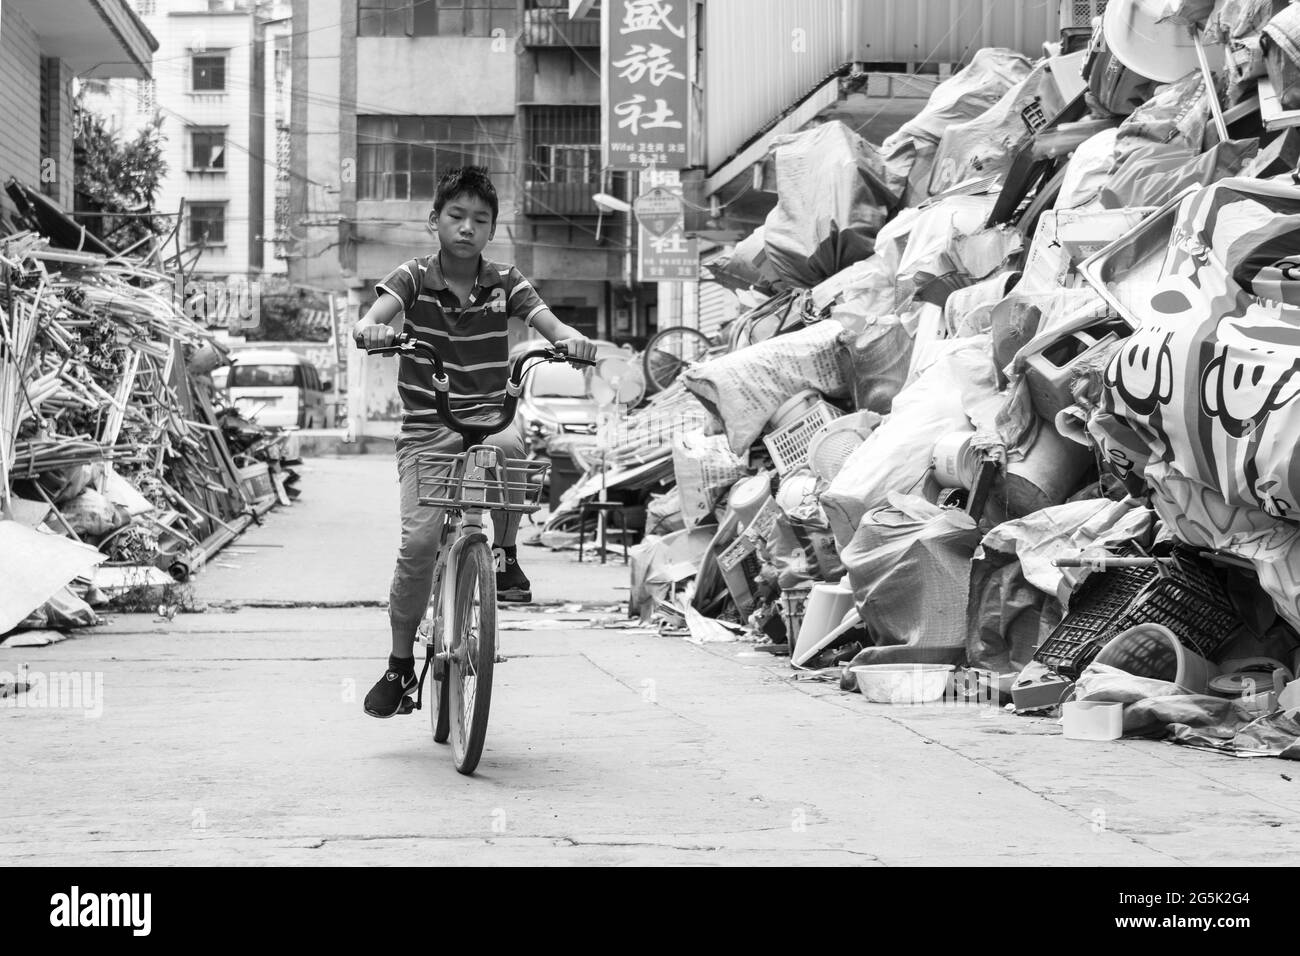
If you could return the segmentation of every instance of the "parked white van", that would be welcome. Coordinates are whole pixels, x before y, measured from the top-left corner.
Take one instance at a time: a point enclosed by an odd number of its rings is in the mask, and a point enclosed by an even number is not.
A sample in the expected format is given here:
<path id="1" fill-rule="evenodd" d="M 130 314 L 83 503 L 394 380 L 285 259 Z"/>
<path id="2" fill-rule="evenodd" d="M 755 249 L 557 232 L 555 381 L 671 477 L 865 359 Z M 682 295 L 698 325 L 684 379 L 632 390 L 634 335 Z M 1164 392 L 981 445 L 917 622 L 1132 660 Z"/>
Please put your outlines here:
<path id="1" fill-rule="evenodd" d="M 322 382 L 315 365 L 296 353 L 285 350 L 242 350 L 231 354 L 231 365 L 225 377 L 225 385 L 230 401 L 245 416 L 260 424 L 281 427 L 324 428 L 330 426 L 326 395 L 333 385 L 328 381 Z M 214 374 L 214 381 L 220 385 L 220 379 Z"/>

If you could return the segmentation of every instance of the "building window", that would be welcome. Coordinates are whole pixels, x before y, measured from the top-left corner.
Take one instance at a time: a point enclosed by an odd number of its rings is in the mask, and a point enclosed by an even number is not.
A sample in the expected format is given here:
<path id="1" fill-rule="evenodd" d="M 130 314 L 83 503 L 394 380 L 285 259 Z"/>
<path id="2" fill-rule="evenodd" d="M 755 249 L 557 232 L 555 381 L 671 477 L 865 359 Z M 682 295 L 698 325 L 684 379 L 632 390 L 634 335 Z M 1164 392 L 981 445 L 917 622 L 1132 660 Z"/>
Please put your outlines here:
<path id="1" fill-rule="evenodd" d="M 140 16 L 152 16 L 156 14 L 156 0 L 136 0 L 135 6 L 136 12 Z"/>
<path id="2" fill-rule="evenodd" d="M 450 169 L 467 165 L 485 165 L 494 176 L 507 176 L 511 171 L 511 142 L 513 123 L 510 117 L 442 116 L 358 116 L 358 199 L 391 200 L 432 200 L 438 179 Z"/>
<path id="3" fill-rule="evenodd" d="M 531 215 L 595 215 L 590 195 L 598 191 L 601 167 L 600 123 L 599 107 L 545 107 L 528 109 L 526 115 L 527 157 L 524 166 L 525 194 L 525 213 Z"/>
<path id="4" fill-rule="evenodd" d="M 151 79 L 136 79 L 136 86 L 137 99 L 136 104 L 137 112 L 142 114 L 151 115 L 156 111 L 156 80 Z"/>
<path id="5" fill-rule="evenodd" d="M 188 236 L 190 245 L 221 246 L 225 244 L 225 203 L 193 203 L 188 206 L 189 220 Z"/>
<path id="6" fill-rule="evenodd" d="M 226 87 L 226 53 L 192 53 L 192 91 L 203 92 L 224 91 Z"/>
<path id="7" fill-rule="evenodd" d="M 226 136 L 224 130 L 196 130 L 191 130 L 191 171 L 225 171 Z"/>
<path id="8" fill-rule="evenodd" d="M 512 36 L 517 32 L 517 0 L 358 0 L 358 35 L 363 36 L 466 36 L 489 37 L 499 30 L 505 35 Z"/>

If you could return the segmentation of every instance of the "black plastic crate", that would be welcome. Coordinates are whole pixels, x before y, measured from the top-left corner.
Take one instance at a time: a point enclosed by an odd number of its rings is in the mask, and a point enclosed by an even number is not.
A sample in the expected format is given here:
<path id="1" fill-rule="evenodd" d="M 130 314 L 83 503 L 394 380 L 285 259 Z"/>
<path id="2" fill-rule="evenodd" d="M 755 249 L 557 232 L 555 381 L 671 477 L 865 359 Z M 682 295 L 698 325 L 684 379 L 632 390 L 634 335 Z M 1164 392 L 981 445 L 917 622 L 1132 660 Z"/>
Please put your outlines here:
<path id="1" fill-rule="evenodd" d="M 1187 552 L 1176 551 L 1173 561 L 1150 567 L 1109 569 L 1092 573 L 1080 586 L 1070 604 L 1070 612 L 1035 652 L 1033 659 L 1074 680 L 1110 640 L 1127 629 L 1141 623 L 1158 623 L 1170 629 L 1184 645 L 1211 660 L 1241 623 L 1215 571 Z"/>

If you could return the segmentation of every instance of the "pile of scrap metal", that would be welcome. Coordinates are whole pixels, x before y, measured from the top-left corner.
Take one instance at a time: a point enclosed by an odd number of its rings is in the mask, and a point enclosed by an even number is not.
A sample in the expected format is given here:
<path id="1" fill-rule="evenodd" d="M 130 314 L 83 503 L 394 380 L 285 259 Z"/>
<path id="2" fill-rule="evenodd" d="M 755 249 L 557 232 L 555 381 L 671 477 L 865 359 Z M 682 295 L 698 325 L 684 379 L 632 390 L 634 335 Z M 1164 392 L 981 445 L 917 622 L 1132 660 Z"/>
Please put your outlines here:
<path id="1" fill-rule="evenodd" d="M 92 606 L 129 592 L 141 596 L 183 580 L 277 502 L 289 503 L 293 479 L 281 434 L 272 434 L 214 407 L 209 370 L 222 360 L 211 333 L 188 316 L 174 298 L 172 278 L 139 260 L 101 253 L 54 248 L 48 238 L 29 230 L 0 238 L 0 576 L 0 635 L 19 627 L 70 626 L 95 622 Z"/>

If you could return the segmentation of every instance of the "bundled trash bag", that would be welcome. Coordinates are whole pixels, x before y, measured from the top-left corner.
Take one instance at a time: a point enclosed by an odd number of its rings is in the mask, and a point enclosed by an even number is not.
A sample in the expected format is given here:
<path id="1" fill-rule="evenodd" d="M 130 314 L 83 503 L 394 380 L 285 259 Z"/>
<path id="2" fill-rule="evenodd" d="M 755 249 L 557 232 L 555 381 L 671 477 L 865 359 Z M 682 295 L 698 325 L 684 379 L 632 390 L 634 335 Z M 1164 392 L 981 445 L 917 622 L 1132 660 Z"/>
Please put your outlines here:
<path id="1" fill-rule="evenodd" d="M 913 340 L 900 320 L 893 315 L 871 321 L 858 333 L 845 329 L 840 335 L 839 342 L 850 368 L 854 406 L 859 409 L 868 409 L 881 414 L 889 414 L 894 399 L 903 387 L 911 360 Z"/>
<path id="2" fill-rule="evenodd" d="M 996 48 L 985 48 L 976 52 L 968 65 L 940 84 L 933 92 L 923 110 L 884 141 L 882 151 L 889 162 L 909 162 L 908 185 L 902 201 L 907 206 L 914 206 L 929 196 L 935 156 L 940 141 L 949 127 L 978 117 L 999 101 L 1005 92 L 1026 78 L 1031 70 L 1030 59 L 1014 51 Z"/>
<path id="3" fill-rule="evenodd" d="M 1178 147 L 1199 152 L 1203 144 L 1206 127 L 1210 118 L 1209 102 L 1203 79 L 1199 72 L 1192 72 L 1182 79 L 1163 88 L 1122 122 L 1116 135 L 1116 162 L 1122 164 L 1130 153 L 1142 146 L 1153 143 Z"/>
<path id="4" fill-rule="evenodd" d="M 766 219 L 764 231 L 766 256 L 775 274 L 796 287 L 808 288 L 872 254 L 877 232 L 900 202 L 906 179 L 891 174 L 877 148 L 839 121 L 831 121 L 804 132 L 778 139 L 774 151 L 779 202 Z"/>
<path id="5" fill-rule="evenodd" d="M 945 128 L 935 157 L 929 190 L 934 195 L 968 179 L 1000 175 L 1009 169 L 1018 150 L 1043 126 L 1057 115 L 1066 104 L 1045 59 L 981 115 L 963 123 L 952 124 Z"/>
<path id="6" fill-rule="evenodd" d="M 844 309 L 835 309 L 831 314 L 849 328 L 857 327 L 860 322 L 895 312 L 897 303 L 896 286 L 898 270 L 913 227 L 921 215 L 921 210 L 907 209 L 901 211 L 877 233 L 874 254 L 867 259 L 849 266 L 814 287 L 811 291 L 812 307 L 819 311 L 839 301 Z"/>
<path id="7" fill-rule="evenodd" d="M 689 368 L 680 376 L 684 386 L 722 422 L 732 453 L 744 457 L 778 408 L 792 396 L 803 390 L 813 389 L 830 398 L 843 398 L 849 394 L 849 377 L 837 341 L 842 328 L 838 323 L 821 321 L 797 331 L 760 342 Z"/>
<path id="8" fill-rule="evenodd" d="M 1083 207 L 1095 200 L 1108 179 L 1114 164 L 1114 155 L 1118 129 L 1113 127 L 1094 134 L 1077 147 L 1067 163 L 1065 175 L 1055 205 L 1056 210 L 1064 210 Z"/>
<path id="9" fill-rule="evenodd" d="M 966 652 L 966 611 L 971 558 L 980 538 L 975 521 L 962 510 L 940 508 L 915 495 L 890 494 L 888 506 L 867 514 L 842 555 L 859 612 L 874 647 L 867 647 L 855 657 L 852 664 L 899 663 L 962 663 Z"/>
<path id="10" fill-rule="evenodd" d="M 1178 209 L 1175 236 L 1165 259 L 1165 276 L 1133 300 L 1142 324 L 1119 348 L 1106 370 L 1102 409 L 1110 418 L 1096 417 L 1088 424 L 1111 458 L 1139 455 L 1129 469 L 1142 467 L 1142 459 L 1163 461 L 1183 475 L 1216 491 L 1227 504 L 1261 509 L 1269 515 L 1293 522 L 1300 520 L 1300 397 L 1300 279 L 1294 254 L 1300 237 L 1300 188 L 1288 182 L 1227 178 L 1184 199 Z"/>
<path id="11" fill-rule="evenodd" d="M 1150 143 L 1131 150 L 1117 169 L 1111 173 L 1097 195 L 1100 205 L 1110 209 L 1138 206 L 1162 206 L 1189 186 L 1198 185 L 1204 186 L 1237 174 L 1258 152 L 1259 140 L 1247 139 L 1219 143 L 1206 152 L 1165 144 Z"/>
<path id="12" fill-rule="evenodd" d="M 680 516 L 686 527 L 693 527 L 711 516 L 727 490 L 739 479 L 748 473 L 744 463 L 730 452 L 725 435 L 704 435 L 697 430 L 675 436 L 672 445 L 673 468 Z"/>
<path id="13" fill-rule="evenodd" d="M 629 549 L 631 588 L 628 611 L 644 620 L 650 619 L 657 601 L 669 598 L 676 584 L 693 576 L 713 537 L 714 528 L 693 528 L 672 533 L 662 537 L 649 535 L 639 544 Z"/>
<path id="14" fill-rule="evenodd" d="M 895 309 L 901 312 L 917 297 L 924 297 L 933 280 L 962 277 L 961 285 L 983 278 L 1001 267 L 1008 257 L 1020 249 L 1022 240 L 1018 231 L 1007 229 L 985 229 L 984 225 L 993 207 L 993 198 L 985 196 L 953 196 L 938 202 L 918 213 L 910 228 L 905 249 L 898 263 L 895 284 Z"/>
<path id="15" fill-rule="evenodd" d="M 822 496 L 822 503 L 839 544 L 848 544 L 864 514 L 887 503 L 890 492 L 918 492 L 926 485 L 935 443 L 949 433 L 969 428 L 973 416 L 991 423 L 998 404 L 996 374 L 989 356 L 987 335 L 943 342 L 946 353 L 896 396 L 889 417 L 853 452 Z"/>

